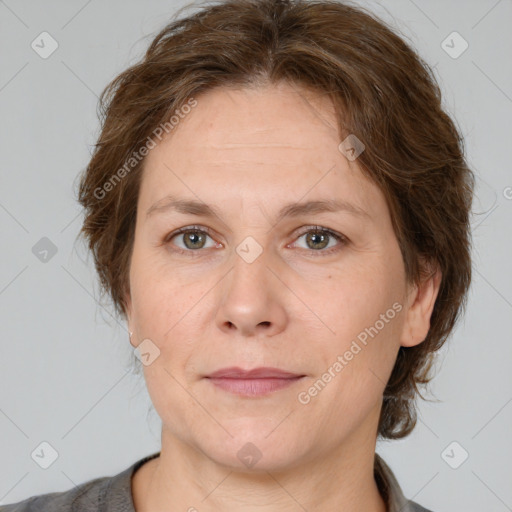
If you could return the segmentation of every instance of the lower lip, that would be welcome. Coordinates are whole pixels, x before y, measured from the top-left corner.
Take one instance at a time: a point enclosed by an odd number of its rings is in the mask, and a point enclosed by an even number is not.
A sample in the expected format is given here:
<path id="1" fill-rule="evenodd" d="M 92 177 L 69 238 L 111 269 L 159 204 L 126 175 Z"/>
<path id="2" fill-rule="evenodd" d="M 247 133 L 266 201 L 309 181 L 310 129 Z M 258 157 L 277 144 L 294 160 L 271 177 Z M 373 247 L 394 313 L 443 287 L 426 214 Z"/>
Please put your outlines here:
<path id="1" fill-rule="evenodd" d="M 243 396 L 251 396 L 255 397 L 259 396 L 263 396 L 290 386 L 303 378 L 304 377 L 297 377 L 293 378 L 269 378 L 247 379 L 225 378 L 208 378 L 215 386 L 232 393 Z"/>

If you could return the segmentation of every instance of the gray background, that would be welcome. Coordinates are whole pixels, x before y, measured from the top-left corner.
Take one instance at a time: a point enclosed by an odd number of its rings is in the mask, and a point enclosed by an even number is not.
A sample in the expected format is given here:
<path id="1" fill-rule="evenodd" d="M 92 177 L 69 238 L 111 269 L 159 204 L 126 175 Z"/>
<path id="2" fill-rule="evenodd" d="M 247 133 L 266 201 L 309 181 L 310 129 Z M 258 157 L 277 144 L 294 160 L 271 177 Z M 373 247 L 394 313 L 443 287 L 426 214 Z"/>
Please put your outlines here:
<path id="1" fill-rule="evenodd" d="M 108 307 L 101 307 L 92 261 L 81 244 L 74 243 L 83 217 L 73 195 L 76 176 L 86 166 L 98 129 L 96 106 L 99 93 L 114 76 L 140 58 L 151 38 L 185 1 L 16 1 L 0 1 L 0 94 L 1 122 L 0 225 L 2 244 L 0 275 L 1 346 L 0 365 L 0 503 L 13 503 L 34 494 L 68 489 L 87 480 L 120 472 L 140 457 L 159 450 L 160 422 L 150 403 L 143 381 L 128 371 L 133 358 L 125 326 L 117 323 Z M 474 279 L 466 315 L 440 356 L 438 374 L 430 388 L 432 403 L 419 402 L 419 422 L 413 434 L 404 440 L 379 443 L 378 450 L 392 468 L 407 496 L 436 511 L 512 511 L 511 458 L 512 383 L 511 360 L 512 276 L 509 265 L 511 248 L 512 178 L 510 163 L 510 117 L 512 113 L 511 30 L 512 0 L 450 1 L 395 0 L 383 2 L 362 2 L 398 29 L 435 69 L 443 91 L 446 108 L 455 116 L 466 139 L 468 159 L 478 176 L 473 218 L 474 238 Z M 60 46 L 48 59 L 42 59 L 30 46 L 43 30 L 49 32 Z M 470 44 L 467 50 L 455 60 L 446 53 L 440 43 L 455 30 Z M 40 468 L 30 455 L 45 440 L 58 452 L 58 459 L 47 469 Z M 57 253 L 43 262 L 32 250 L 44 236 L 56 246 Z M 470 457 L 455 470 L 445 460 L 458 461 L 464 448 Z M 453 451 L 444 451 L 455 440 L 458 444 Z"/>

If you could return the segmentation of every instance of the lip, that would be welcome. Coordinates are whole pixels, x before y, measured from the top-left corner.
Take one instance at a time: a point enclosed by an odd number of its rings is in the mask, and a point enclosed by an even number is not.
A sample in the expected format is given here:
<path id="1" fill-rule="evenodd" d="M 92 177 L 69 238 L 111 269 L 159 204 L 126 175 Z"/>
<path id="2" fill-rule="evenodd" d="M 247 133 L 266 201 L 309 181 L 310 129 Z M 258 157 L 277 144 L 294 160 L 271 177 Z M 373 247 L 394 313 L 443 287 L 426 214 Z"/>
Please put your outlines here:
<path id="1" fill-rule="evenodd" d="M 290 379 L 305 376 L 285 371 L 278 368 L 266 367 L 260 367 L 249 370 L 244 370 L 238 367 L 230 367 L 218 370 L 207 376 L 207 378 L 216 378 L 239 379 L 268 379 L 272 378 L 279 379 Z"/>
<path id="2" fill-rule="evenodd" d="M 239 396 L 248 397 L 257 397 L 264 396 L 287 387 L 302 379 L 305 375 L 296 374 L 276 368 L 262 367 L 249 370 L 244 370 L 238 367 L 231 367 L 219 370 L 206 377 L 214 386 L 228 392 Z"/>

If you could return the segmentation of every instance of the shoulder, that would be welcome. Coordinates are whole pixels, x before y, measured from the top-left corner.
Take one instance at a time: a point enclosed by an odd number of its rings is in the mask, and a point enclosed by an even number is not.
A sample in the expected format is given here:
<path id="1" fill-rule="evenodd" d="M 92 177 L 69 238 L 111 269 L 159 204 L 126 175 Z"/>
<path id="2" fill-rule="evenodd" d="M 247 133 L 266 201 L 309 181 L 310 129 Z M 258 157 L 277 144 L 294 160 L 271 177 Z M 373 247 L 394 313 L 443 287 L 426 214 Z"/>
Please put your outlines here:
<path id="1" fill-rule="evenodd" d="M 105 476 L 93 479 L 74 487 L 67 491 L 43 494 L 31 497 L 16 503 L 0 506 L 0 512 L 131 512 L 135 512 L 131 487 L 131 479 L 134 473 L 145 463 L 159 456 L 161 452 L 156 452 L 136 461 L 130 466 L 114 476 Z"/>
<path id="2" fill-rule="evenodd" d="M 6 505 L 0 506 L 0 512 L 91 512 L 100 510 L 100 503 L 113 477 L 102 477 L 84 483 L 67 491 L 43 494 L 31 497 L 19 502 Z"/>

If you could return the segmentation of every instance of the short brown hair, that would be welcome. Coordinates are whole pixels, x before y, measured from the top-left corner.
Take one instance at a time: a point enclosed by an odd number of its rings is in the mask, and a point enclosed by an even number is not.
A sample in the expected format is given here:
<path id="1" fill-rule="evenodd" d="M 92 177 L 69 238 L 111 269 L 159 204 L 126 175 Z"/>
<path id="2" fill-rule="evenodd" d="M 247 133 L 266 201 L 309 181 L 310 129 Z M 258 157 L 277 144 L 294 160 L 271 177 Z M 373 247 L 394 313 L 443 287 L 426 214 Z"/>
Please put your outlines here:
<path id="1" fill-rule="evenodd" d="M 465 162 L 462 136 L 441 104 L 441 92 L 430 67 L 394 31 L 368 11 L 333 0 L 220 0 L 186 17 L 172 20 L 152 41 L 143 59 L 116 77 L 103 92 L 99 101 L 102 129 L 89 164 L 81 177 L 78 200 L 86 211 L 81 233 L 87 240 L 100 278 L 102 293 L 108 292 L 119 315 L 126 316 L 125 299 L 129 293 L 129 268 L 134 239 L 137 200 L 144 158 L 133 162 L 129 170 L 125 163 L 173 114 L 193 96 L 220 86 L 248 87 L 285 81 L 329 95 L 336 109 L 340 139 L 353 133 L 367 148 L 357 159 L 362 172 L 376 183 L 385 196 L 403 258 L 408 283 L 416 283 L 439 267 L 443 275 L 427 338 L 417 346 L 401 348 L 384 394 L 378 434 L 382 438 L 396 439 L 409 435 L 417 421 L 414 401 L 421 385 L 430 382 L 435 353 L 444 343 L 466 305 L 471 278 L 471 240 L 469 219 L 475 178 Z"/>

